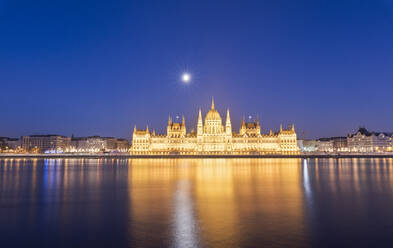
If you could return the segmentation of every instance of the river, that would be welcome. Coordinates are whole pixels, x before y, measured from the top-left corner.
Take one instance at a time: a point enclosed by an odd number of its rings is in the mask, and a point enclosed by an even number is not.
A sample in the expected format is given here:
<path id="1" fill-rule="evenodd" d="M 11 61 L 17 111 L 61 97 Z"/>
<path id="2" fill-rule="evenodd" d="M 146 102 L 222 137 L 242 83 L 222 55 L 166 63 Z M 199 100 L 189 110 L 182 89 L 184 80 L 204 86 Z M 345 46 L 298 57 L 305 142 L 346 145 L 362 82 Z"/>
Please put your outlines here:
<path id="1" fill-rule="evenodd" d="M 0 247 L 228 247 L 393 247 L 393 158 L 362 159 L 302 159 L 298 158 L 274 159 L 128 159 L 13 159 L 0 159 Z"/>

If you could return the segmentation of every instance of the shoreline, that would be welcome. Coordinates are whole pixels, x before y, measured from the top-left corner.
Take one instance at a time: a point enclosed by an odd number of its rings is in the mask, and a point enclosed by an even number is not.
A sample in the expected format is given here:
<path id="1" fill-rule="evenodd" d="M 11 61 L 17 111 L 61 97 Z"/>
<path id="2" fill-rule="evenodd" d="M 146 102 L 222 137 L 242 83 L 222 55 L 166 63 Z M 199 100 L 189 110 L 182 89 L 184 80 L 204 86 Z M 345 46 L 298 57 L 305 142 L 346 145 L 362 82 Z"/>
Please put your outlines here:
<path id="1" fill-rule="evenodd" d="M 101 158 L 122 159 L 192 159 L 199 158 L 197 159 L 214 158 L 223 158 L 228 159 L 232 158 L 236 159 L 243 158 L 299 158 L 303 159 L 312 158 L 393 158 L 393 153 L 389 154 L 308 154 L 286 155 L 275 154 L 263 155 L 141 155 L 119 154 L 0 154 L 0 159 L 9 158 L 13 159 L 18 158 L 26 159 L 29 158 L 55 159 L 74 158 L 103 159 Z"/>

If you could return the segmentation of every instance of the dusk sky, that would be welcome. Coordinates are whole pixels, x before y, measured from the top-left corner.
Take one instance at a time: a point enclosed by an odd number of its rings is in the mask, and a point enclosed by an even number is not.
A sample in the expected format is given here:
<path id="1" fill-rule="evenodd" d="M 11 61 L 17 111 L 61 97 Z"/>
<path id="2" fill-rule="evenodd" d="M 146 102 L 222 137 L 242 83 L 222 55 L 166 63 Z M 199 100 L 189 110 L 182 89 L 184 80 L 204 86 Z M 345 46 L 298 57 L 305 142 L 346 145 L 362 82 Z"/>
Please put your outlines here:
<path id="1" fill-rule="evenodd" d="M 294 123 L 298 136 L 310 138 L 333 136 L 344 136 L 361 125 L 375 131 L 393 131 L 393 0 L 323 0 L 195 1 L 132 1 L 68 0 L 62 1 L 0 0 L 0 81 L 1 85 L 0 136 L 16 137 L 33 134 L 55 134 L 83 136 L 97 135 L 130 138 L 134 125 L 143 129 L 147 124 L 158 131 L 165 131 L 169 113 L 173 116 L 184 114 L 188 129 L 195 128 L 199 106 L 206 115 L 212 96 L 224 120 L 226 107 L 230 109 L 233 127 L 237 132 L 242 115 L 259 116 L 263 132 L 278 129 L 280 124 Z M 193 76 L 189 84 L 183 84 L 179 78 L 185 70 Z"/>

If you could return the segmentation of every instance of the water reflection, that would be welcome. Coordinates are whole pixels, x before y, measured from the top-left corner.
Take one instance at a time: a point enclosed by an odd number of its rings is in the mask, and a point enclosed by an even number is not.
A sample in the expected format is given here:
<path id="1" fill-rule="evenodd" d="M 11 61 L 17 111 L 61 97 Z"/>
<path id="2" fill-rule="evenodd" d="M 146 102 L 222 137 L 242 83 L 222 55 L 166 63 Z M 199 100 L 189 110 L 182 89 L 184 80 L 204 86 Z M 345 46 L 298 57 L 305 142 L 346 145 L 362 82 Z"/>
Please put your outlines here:
<path id="1" fill-rule="evenodd" d="M 305 195 L 307 199 L 308 202 L 312 201 L 311 196 L 311 188 L 309 174 L 308 167 L 308 163 L 307 159 L 304 159 L 303 162 L 303 183 L 305 191 Z"/>
<path id="2" fill-rule="evenodd" d="M 275 242 L 279 245 L 284 244 L 282 237 L 286 237 L 296 242 L 301 242 L 304 235 L 298 232 L 304 232 L 304 218 L 301 182 L 301 160 L 297 159 L 286 160 L 272 159 L 235 159 L 231 160 L 223 159 L 173 160 L 141 160 L 130 160 L 129 180 L 130 184 L 130 205 L 132 206 L 131 236 L 145 237 L 144 243 L 153 246 L 159 242 L 166 242 L 168 246 L 183 247 L 197 247 L 197 244 L 218 247 L 237 247 L 243 245 L 251 245 L 257 241 L 261 244 L 271 244 Z M 276 218 L 284 218 L 278 223 L 273 223 Z M 166 235 L 176 235 L 170 238 Z"/>
<path id="3" fill-rule="evenodd" d="M 100 247 L 294 247 L 351 247 L 390 247 L 393 243 L 391 235 L 393 231 L 393 159 L 357 159 L 198 159 L 136 159 L 132 160 L 120 159 L 0 159 L 0 231 L 5 247 L 24 247 L 28 246 L 57 247 L 91 246 Z"/>
<path id="4" fill-rule="evenodd" d="M 194 214 L 193 207 L 193 202 L 191 198 L 189 188 L 190 186 L 188 181 L 179 181 L 175 195 L 175 200 L 174 204 L 175 206 L 173 219 L 174 219 L 173 235 L 174 243 L 173 247 L 198 247 L 198 228 Z"/>

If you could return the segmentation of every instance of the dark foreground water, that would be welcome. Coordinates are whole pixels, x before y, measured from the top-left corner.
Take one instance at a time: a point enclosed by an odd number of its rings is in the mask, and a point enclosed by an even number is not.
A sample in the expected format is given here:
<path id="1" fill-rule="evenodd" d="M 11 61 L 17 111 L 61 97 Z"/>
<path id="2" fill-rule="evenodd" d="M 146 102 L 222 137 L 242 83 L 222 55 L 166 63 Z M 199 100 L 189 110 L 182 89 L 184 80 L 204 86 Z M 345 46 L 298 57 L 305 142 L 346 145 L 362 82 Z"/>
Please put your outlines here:
<path id="1" fill-rule="evenodd" d="M 55 159 L 1 159 L 0 164 L 0 247 L 198 247 L 393 247 L 393 159 L 388 159 L 183 159 L 175 160 L 157 159 Z"/>

